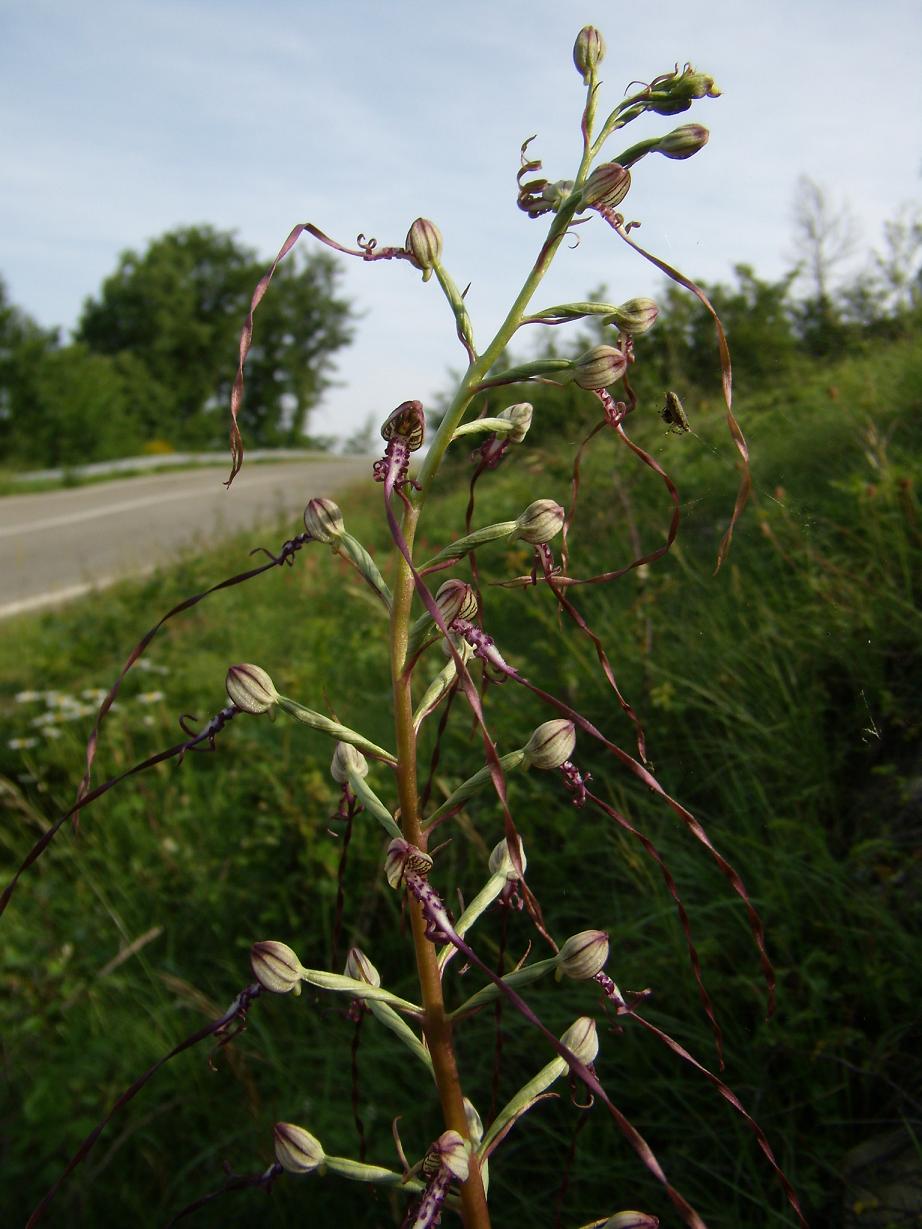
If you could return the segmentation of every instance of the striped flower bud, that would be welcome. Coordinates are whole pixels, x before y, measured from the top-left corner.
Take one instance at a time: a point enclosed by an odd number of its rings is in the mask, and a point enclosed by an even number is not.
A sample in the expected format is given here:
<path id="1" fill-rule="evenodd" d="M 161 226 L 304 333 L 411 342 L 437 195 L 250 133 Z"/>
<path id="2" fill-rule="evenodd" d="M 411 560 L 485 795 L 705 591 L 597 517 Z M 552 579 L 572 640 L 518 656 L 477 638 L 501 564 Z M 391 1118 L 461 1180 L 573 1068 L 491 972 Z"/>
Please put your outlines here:
<path id="1" fill-rule="evenodd" d="M 280 698 L 268 673 L 259 667 L 252 664 L 240 664 L 229 668 L 226 678 L 226 690 L 228 698 L 235 707 L 243 712 L 255 715 L 267 712 Z"/>
<path id="2" fill-rule="evenodd" d="M 700 124 L 689 124 L 679 127 L 660 139 L 657 145 L 657 151 L 671 159 L 680 160 L 690 157 L 700 150 L 709 141 L 709 131 Z"/>
<path id="3" fill-rule="evenodd" d="M 435 600 L 445 623 L 448 627 L 458 618 L 473 620 L 478 612 L 478 603 L 472 587 L 461 579 L 450 579 L 442 584 L 436 593 Z"/>
<path id="4" fill-rule="evenodd" d="M 304 525 L 310 536 L 321 543 L 332 544 L 344 534 L 344 522 L 341 510 L 332 500 L 325 498 L 311 498 L 304 511 Z"/>
<path id="5" fill-rule="evenodd" d="M 418 450 L 423 443 L 425 428 L 425 416 L 422 403 L 415 400 L 403 402 L 387 418 L 381 428 L 381 436 L 387 441 L 396 438 L 403 440 L 410 452 Z"/>
<path id="6" fill-rule="evenodd" d="M 380 975 L 376 968 L 365 954 L 358 947 L 352 947 L 349 951 L 344 971 L 346 976 L 358 981 L 364 982 L 374 987 L 380 987 L 381 983 Z"/>
<path id="7" fill-rule="evenodd" d="M 325 1155 L 320 1141 L 303 1128 L 294 1124 L 286 1123 L 276 1123 L 274 1129 L 275 1154 L 279 1164 L 288 1172 L 296 1174 L 309 1174 L 324 1166 Z"/>
<path id="8" fill-rule="evenodd" d="M 562 718 L 548 721 L 536 728 L 529 739 L 524 749 L 527 766 L 548 770 L 557 768 L 571 758 L 575 745 L 575 726 L 573 722 Z"/>
<path id="9" fill-rule="evenodd" d="M 603 321 L 607 324 L 612 324 L 620 330 L 633 336 L 641 335 L 652 328 L 658 316 L 658 305 L 650 298 L 634 298 L 621 305 Z"/>
<path id="10" fill-rule="evenodd" d="M 609 938 L 605 932 L 598 930 L 586 930 L 568 938 L 557 954 L 558 969 L 566 976 L 579 980 L 587 980 L 592 978 L 603 969 L 609 954 Z"/>
<path id="11" fill-rule="evenodd" d="M 524 440 L 532 422 L 533 412 L 533 407 L 529 402 L 515 404 L 501 411 L 497 416 L 500 419 L 513 423 L 513 429 L 508 432 L 505 437 L 512 443 L 520 443 Z"/>
<path id="12" fill-rule="evenodd" d="M 491 875 L 504 874 L 506 879 L 510 881 L 515 881 L 519 879 L 520 875 L 514 864 L 509 852 L 506 840 L 502 839 L 494 848 L 489 859 L 489 868 Z M 522 843 L 520 839 L 519 844 L 522 873 L 526 870 L 527 862 Z"/>
<path id="13" fill-rule="evenodd" d="M 565 511 L 559 504 L 549 499 L 534 500 L 515 521 L 516 531 L 515 536 L 532 545 L 537 545 L 549 542 L 560 532 L 565 520 Z"/>
<path id="14" fill-rule="evenodd" d="M 580 1017 L 561 1035 L 560 1040 L 580 1061 L 587 1065 L 591 1064 L 596 1058 L 599 1048 L 595 1021 L 588 1017 Z"/>
<path id="15" fill-rule="evenodd" d="M 642 1212 L 629 1210 L 616 1213 L 604 1222 L 599 1224 L 598 1229 L 659 1229 L 660 1222 L 657 1217 Z"/>
<path id="16" fill-rule="evenodd" d="M 575 66 L 582 76 L 584 83 L 588 85 L 592 76 L 604 57 L 606 49 L 604 39 L 600 31 L 591 25 L 586 25 L 579 33 L 576 39 L 573 50 L 573 58 Z"/>
<path id="17" fill-rule="evenodd" d="M 596 167 L 587 179 L 581 194 L 581 208 L 602 208 L 613 209 L 623 201 L 632 185 L 630 171 L 618 162 L 609 162 Z"/>
<path id="18" fill-rule="evenodd" d="M 573 378 L 579 387 L 592 391 L 607 388 L 621 378 L 625 371 L 627 364 L 626 357 L 621 350 L 605 345 L 599 345 L 586 352 L 577 359 L 573 367 Z"/>
<path id="19" fill-rule="evenodd" d="M 457 1131 L 450 1129 L 442 1133 L 429 1151 L 428 1159 L 437 1162 L 438 1166 L 447 1169 L 458 1182 L 467 1181 L 471 1146 Z"/>
<path id="20" fill-rule="evenodd" d="M 251 967 L 255 977 L 263 988 L 269 992 L 281 994 L 292 992 L 297 997 L 301 992 L 301 980 L 302 966 L 295 952 L 284 943 L 277 941 L 262 941 L 254 944 L 251 948 L 250 955 Z"/>
<path id="21" fill-rule="evenodd" d="M 433 222 L 424 218 L 417 218 L 412 224 L 406 237 L 405 246 L 417 267 L 422 270 L 424 283 L 430 279 L 434 266 L 440 261 L 442 249 L 442 235 Z"/>
<path id="22" fill-rule="evenodd" d="M 348 784 L 350 773 L 363 778 L 368 775 L 369 767 L 366 758 L 359 750 L 350 744 L 338 741 L 332 758 L 330 771 L 334 781 L 340 784 Z"/>
<path id="23" fill-rule="evenodd" d="M 388 846 L 385 861 L 385 874 L 390 886 L 395 889 L 399 888 L 407 874 L 414 873 L 426 878 L 432 867 L 433 863 L 430 856 L 402 838 L 395 838 Z"/>
<path id="24" fill-rule="evenodd" d="M 482 1120 L 476 1108 L 468 1098 L 464 1097 L 463 1102 L 467 1126 L 470 1139 L 475 1147 L 479 1144 L 483 1137 L 484 1131 Z"/>

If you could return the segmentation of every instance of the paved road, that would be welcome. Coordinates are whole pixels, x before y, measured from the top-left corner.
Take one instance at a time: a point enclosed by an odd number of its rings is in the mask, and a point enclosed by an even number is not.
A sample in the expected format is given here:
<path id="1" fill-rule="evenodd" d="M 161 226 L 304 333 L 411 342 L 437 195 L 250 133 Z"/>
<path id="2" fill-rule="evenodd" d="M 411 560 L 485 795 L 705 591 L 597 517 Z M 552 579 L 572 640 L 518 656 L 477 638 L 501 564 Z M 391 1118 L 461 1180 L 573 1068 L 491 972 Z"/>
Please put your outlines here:
<path id="1" fill-rule="evenodd" d="M 303 506 L 311 496 L 331 495 L 370 474 L 370 460 L 332 457 L 313 461 L 245 466 L 228 492 L 222 484 L 227 472 L 219 467 L 127 479 L 47 493 L 10 496 L 0 499 L 0 618 L 58 603 L 133 574 L 138 575 L 170 560 L 178 549 L 197 543 L 211 543 L 231 533 L 263 527 L 284 515 L 291 515 L 291 534 L 300 531 Z"/>

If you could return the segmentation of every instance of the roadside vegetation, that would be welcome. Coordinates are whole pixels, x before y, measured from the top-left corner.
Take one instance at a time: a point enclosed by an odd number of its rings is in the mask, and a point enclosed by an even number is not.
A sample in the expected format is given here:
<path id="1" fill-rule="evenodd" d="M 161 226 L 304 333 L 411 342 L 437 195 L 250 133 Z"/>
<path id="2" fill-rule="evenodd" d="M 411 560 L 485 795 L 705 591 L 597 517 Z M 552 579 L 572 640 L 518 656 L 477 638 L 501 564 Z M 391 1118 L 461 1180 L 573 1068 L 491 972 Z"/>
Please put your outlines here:
<path id="1" fill-rule="evenodd" d="M 755 490 L 725 567 L 713 576 L 714 555 L 736 491 L 710 353 L 696 315 L 668 316 L 638 345 L 641 403 L 629 430 L 677 482 L 684 523 L 667 559 L 605 587 L 576 589 L 572 597 L 604 643 L 621 687 L 645 722 L 649 754 L 664 785 L 693 809 L 742 874 L 764 919 L 779 977 L 779 1012 L 768 1022 L 745 914 L 700 849 L 631 778 L 608 774 L 607 798 L 657 843 L 680 885 L 726 1040 L 727 1081 L 760 1120 L 816 1226 L 900 1225 L 878 1214 L 894 1163 L 904 1190 L 920 1180 L 919 935 L 922 930 L 922 761 L 920 750 L 922 524 L 917 494 L 922 443 L 922 358 L 906 313 L 891 330 L 853 326 L 787 347 L 778 310 L 778 354 L 741 335 L 767 285 L 743 274 L 721 305 L 737 355 L 739 416 L 750 443 Z M 302 728 L 251 721 L 230 728 L 213 755 L 192 755 L 107 795 L 28 872 L 4 920 L 0 1025 L 4 1039 L 3 1167 L 6 1204 L 19 1224 L 114 1097 L 182 1037 L 221 1012 L 249 979 L 247 951 L 255 937 L 292 939 L 308 964 L 360 941 L 383 971 L 402 922 L 394 895 L 379 886 L 349 901 L 359 932 L 336 935 L 338 867 L 346 895 L 370 881 L 376 840 L 345 842 L 328 769 L 329 744 Z M 320 1137 L 346 1138 L 352 1122 L 352 1022 L 309 995 L 255 1003 L 247 1031 L 208 1063 L 199 1050 L 179 1056 L 116 1120 L 61 1196 L 60 1224 L 153 1223 L 222 1183 L 224 1164 L 251 1173 L 269 1164 L 267 1124 L 287 1115 L 310 1120 Z M 387 664 L 369 630 L 381 616 L 373 600 L 329 552 L 311 546 L 288 567 L 215 595 L 166 626 L 127 682 L 102 739 L 97 781 L 173 742 L 180 713 L 206 720 L 222 705 L 225 668 L 241 660 L 263 664 L 282 691 L 384 740 L 390 697 Z M 276 547 L 300 527 L 287 524 L 49 614 L 5 623 L 0 641 L 0 770 L 8 815 L 0 853 L 12 869 L 44 824 L 72 802 L 94 708 L 140 634 L 175 602 L 249 565 L 252 546 Z M 612 934 L 611 973 L 624 989 L 653 991 L 647 1014 L 710 1066 L 714 1056 L 673 905 L 655 868 L 629 838 L 569 805 L 534 807 L 527 774 L 510 782 L 510 798 L 526 848 L 542 866 L 534 891 L 562 934 L 593 917 Z M 671 1177 L 716 1229 L 790 1224 L 774 1175 L 716 1093 L 649 1037 L 627 1028 L 603 1060 L 616 1102 L 653 1142 Z M 533 1181 L 498 1201 L 510 1226 L 561 1203 L 572 1224 L 600 1203 L 662 1210 L 658 1188 L 588 1111 L 576 1136 L 568 1095 L 528 1116 Z M 477 555 L 488 630 L 527 676 L 540 657 L 546 686 L 630 744 L 634 731 L 599 673 L 592 644 L 559 618 L 544 587 L 513 595 L 489 582 L 532 566 L 525 549 L 490 547 Z M 627 563 L 664 542 L 671 509 L 661 481 L 604 431 L 585 454 L 570 574 L 586 576 Z M 508 395 L 536 405 L 526 464 L 480 481 L 473 524 L 486 524 L 539 495 L 569 502 L 571 453 L 594 423 L 571 394 L 530 385 Z M 358 1051 L 359 1111 L 375 1154 L 389 1151 L 388 1045 L 366 1024 Z M 190 1223 L 290 1225 L 303 1207 L 297 1183 L 280 1181 L 270 1197 L 246 1191 L 204 1208 Z M 317 1224 L 381 1225 L 392 1215 L 383 1196 L 318 1185 L 311 1208 Z M 486 795 L 446 830 L 449 860 L 484 857 L 475 822 Z M 371 549 L 383 547 L 378 488 L 370 483 L 347 527 Z M 520 693 L 500 692 L 501 726 L 524 739 L 545 714 Z M 531 1074 L 530 1048 L 511 1024 L 504 1040 L 501 1094 Z M 462 737 L 446 742 L 433 777 L 436 798 L 464 776 Z M 460 443 L 443 517 L 453 525 L 468 499 L 467 449 Z M 682 393 L 692 432 L 677 435 L 658 418 L 663 386 Z M 889 1161 L 862 1168 L 854 1149 L 890 1139 Z M 573 1145 L 575 1180 L 564 1193 L 558 1157 Z M 557 1024 L 553 989 L 535 997 L 548 1021 Z M 480 1082 L 489 1088 L 494 1054 L 483 1053 Z M 580 768 L 593 771 L 593 750 L 577 743 Z M 518 957 L 520 931 L 512 919 L 506 948 Z M 373 1070 L 374 1101 L 360 1092 Z"/>

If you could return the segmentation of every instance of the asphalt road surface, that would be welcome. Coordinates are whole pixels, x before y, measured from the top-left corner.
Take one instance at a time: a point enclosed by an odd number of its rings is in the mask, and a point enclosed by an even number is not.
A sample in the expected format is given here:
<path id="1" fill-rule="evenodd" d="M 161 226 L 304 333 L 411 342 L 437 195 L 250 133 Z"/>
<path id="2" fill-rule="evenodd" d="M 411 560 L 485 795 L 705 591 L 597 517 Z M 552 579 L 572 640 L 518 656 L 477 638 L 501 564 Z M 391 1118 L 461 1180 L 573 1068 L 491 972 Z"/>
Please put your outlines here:
<path id="1" fill-rule="evenodd" d="M 219 467 L 118 480 L 65 490 L 0 498 L 0 618 L 57 604 L 129 576 L 142 574 L 170 561 L 177 551 L 189 546 L 211 544 L 230 534 L 269 527 L 285 515 L 291 518 L 289 537 L 302 530 L 303 507 L 312 496 L 331 496 L 370 474 L 371 462 L 366 458 L 331 457 L 303 462 L 246 464 L 228 492 L 222 484 L 227 472 Z M 254 538 L 254 545 L 281 546 Z"/>

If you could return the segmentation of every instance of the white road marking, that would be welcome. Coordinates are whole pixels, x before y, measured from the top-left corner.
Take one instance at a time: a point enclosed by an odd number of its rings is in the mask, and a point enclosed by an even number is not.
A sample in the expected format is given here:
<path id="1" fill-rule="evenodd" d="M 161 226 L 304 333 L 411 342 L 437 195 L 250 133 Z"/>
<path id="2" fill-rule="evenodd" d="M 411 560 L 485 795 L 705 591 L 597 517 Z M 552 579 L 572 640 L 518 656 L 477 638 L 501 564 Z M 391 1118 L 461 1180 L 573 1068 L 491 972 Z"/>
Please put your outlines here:
<path id="1" fill-rule="evenodd" d="M 42 519 L 23 525 L 0 528 L 0 538 L 12 537 L 23 534 L 68 526 L 87 521 L 151 506 L 158 506 L 167 502 L 194 497 L 202 494 L 201 488 L 188 488 L 178 492 L 148 496 L 143 498 L 123 501 L 92 509 Z M 274 485 L 278 479 L 270 478 L 250 483 L 246 489 L 250 493 L 258 487 Z"/>

